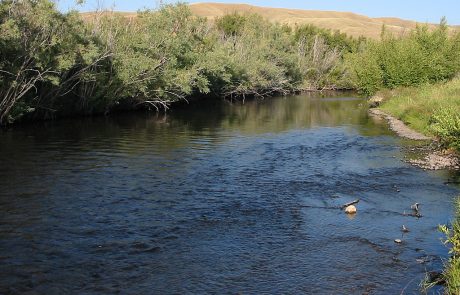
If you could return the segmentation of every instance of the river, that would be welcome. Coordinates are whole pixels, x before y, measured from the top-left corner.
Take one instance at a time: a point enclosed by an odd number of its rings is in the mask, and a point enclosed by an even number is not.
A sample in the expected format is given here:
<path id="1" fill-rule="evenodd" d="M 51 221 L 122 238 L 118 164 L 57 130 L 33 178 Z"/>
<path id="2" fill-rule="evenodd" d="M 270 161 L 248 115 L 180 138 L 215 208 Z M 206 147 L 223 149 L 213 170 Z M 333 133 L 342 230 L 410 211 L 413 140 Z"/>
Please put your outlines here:
<path id="1" fill-rule="evenodd" d="M 452 181 L 458 181 L 460 175 L 447 171 L 425 171 L 402 162 L 413 142 L 396 137 L 384 123 L 376 122 L 368 116 L 365 101 L 348 94 L 322 95 L 313 94 L 233 103 L 216 100 L 207 100 L 172 110 L 167 115 L 134 113 L 107 117 L 73 119 L 17 126 L 0 133 L 0 294 L 352 294 L 418 294 L 419 284 L 427 270 L 440 270 L 449 250 L 440 241 L 437 225 L 449 222 L 454 214 L 453 200 L 460 190 Z M 337 207 L 359 197 L 358 213 L 352 218 Z M 414 202 L 421 203 L 422 218 L 405 216 Z M 402 236 L 402 224 L 411 230 Z M 394 239 L 402 239 L 402 244 L 395 244 Z"/>

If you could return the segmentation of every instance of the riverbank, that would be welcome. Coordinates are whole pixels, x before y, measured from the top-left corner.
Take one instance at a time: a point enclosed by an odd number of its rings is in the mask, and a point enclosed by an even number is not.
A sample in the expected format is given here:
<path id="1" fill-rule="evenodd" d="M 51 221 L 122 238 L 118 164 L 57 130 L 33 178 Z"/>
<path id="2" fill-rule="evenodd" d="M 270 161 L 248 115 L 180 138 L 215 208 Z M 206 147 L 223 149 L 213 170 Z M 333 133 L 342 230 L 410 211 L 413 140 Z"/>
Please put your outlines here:
<path id="1" fill-rule="evenodd" d="M 398 88 L 394 90 L 386 90 L 380 92 L 376 95 L 382 98 L 379 108 L 383 111 L 401 120 L 411 128 L 425 135 L 435 137 L 447 148 L 452 148 L 460 152 L 460 78 L 456 78 L 449 82 L 432 85 L 428 84 L 418 87 Z"/>
<path id="2" fill-rule="evenodd" d="M 435 138 L 427 136 L 410 128 L 402 121 L 377 108 L 370 108 L 368 114 L 380 120 L 382 119 L 388 122 L 389 128 L 401 137 L 413 140 L 426 141 L 431 141 L 431 144 L 417 148 L 417 154 L 421 154 L 421 157 L 407 159 L 407 162 L 420 168 L 430 170 L 453 169 L 460 169 L 460 160 L 456 152 L 440 148 Z"/>
<path id="3" fill-rule="evenodd" d="M 0 126 L 31 118 L 35 120 L 82 115 L 109 113 L 121 108 L 144 108 L 161 111 L 180 101 L 188 101 L 190 97 L 212 96 L 243 100 L 249 97 L 264 97 L 294 93 L 302 90 L 345 89 L 354 88 L 345 61 L 345 55 L 355 52 L 366 39 L 354 39 L 347 36 L 312 26 L 299 26 L 294 29 L 275 24 L 256 15 L 227 14 L 211 22 L 193 15 L 186 4 L 166 5 L 155 11 L 143 11 L 132 21 L 111 13 L 96 14 L 93 18 L 85 19 L 77 12 L 61 13 L 51 0 L 35 1 L 5 1 L 0 3 L 0 66 Z"/>
<path id="4" fill-rule="evenodd" d="M 431 148 L 424 158 L 410 161 L 412 163 L 422 168 L 435 170 L 448 168 L 455 169 L 459 169 L 460 163 L 459 158 L 460 144 L 460 77 L 446 83 L 431 85 L 427 84 L 420 87 L 408 87 L 379 91 L 370 101 L 371 107 L 379 107 L 371 109 L 369 114 L 385 118 L 390 123 L 390 128 L 400 136 L 415 140 L 427 140 L 432 139 L 434 143 Z"/>
<path id="5" fill-rule="evenodd" d="M 451 228 L 447 227 L 446 225 L 440 226 L 440 231 L 446 235 L 445 243 L 451 245 L 451 249 L 450 252 L 452 256 L 451 257 L 446 265 L 442 278 L 445 282 L 445 293 L 452 295 L 456 294 L 460 294 L 460 198 L 457 198 L 456 205 L 456 218 L 452 221 Z"/>
<path id="6" fill-rule="evenodd" d="M 197 18 L 186 4 L 164 5 L 159 9 L 139 12 L 133 20 L 114 13 L 102 12 L 86 18 L 75 11 L 67 13 L 60 12 L 51 0 L 29 1 L 10 1 L 0 3 L 0 65 L 0 126 L 31 118 L 35 120 L 115 112 L 122 105 L 135 108 L 144 108 L 161 111 L 180 101 L 186 101 L 191 97 L 216 96 L 233 100 L 293 93 L 304 90 L 355 89 L 369 95 L 382 88 L 394 88 L 401 85 L 417 86 L 426 82 L 434 83 L 451 79 L 460 71 L 459 54 L 460 34 L 451 34 L 444 18 L 436 29 L 430 30 L 428 26 L 419 26 L 405 37 L 397 38 L 382 31 L 382 41 L 359 38 L 309 25 L 291 27 L 273 23 L 259 15 L 230 13 L 214 19 Z"/>
<path id="7" fill-rule="evenodd" d="M 379 109 L 372 108 L 368 111 L 370 115 L 380 117 L 388 121 L 390 128 L 398 134 L 398 136 L 414 140 L 428 140 L 433 139 L 410 128 L 402 121 L 386 113 Z"/>
<path id="8" fill-rule="evenodd" d="M 402 137 L 414 140 L 431 140 L 432 144 L 426 147 L 421 148 L 422 157 L 417 159 L 409 159 L 407 162 L 424 169 L 434 170 L 445 169 L 451 169 L 460 170 L 460 159 L 459 155 L 460 147 L 460 112 L 460 77 L 448 82 L 435 85 L 424 85 L 420 87 L 410 87 L 380 91 L 369 100 L 370 109 L 369 114 L 386 120 L 393 131 Z M 444 267 L 442 275 L 435 279 L 429 278 L 428 286 L 439 284 L 445 285 L 445 294 L 460 294 L 460 217 L 460 205 L 457 200 L 457 217 L 452 223 L 450 227 L 440 225 L 440 229 L 446 236 L 445 243 L 450 245 L 450 251 L 452 255 Z"/>

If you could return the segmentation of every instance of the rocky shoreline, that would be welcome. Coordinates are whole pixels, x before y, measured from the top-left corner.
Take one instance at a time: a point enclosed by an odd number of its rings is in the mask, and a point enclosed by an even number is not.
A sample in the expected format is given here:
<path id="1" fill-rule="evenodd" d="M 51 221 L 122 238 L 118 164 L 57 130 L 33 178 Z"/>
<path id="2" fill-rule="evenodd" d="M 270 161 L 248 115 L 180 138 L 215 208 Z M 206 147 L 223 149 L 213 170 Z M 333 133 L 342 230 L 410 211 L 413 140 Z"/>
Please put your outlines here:
<path id="1" fill-rule="evenodd" d="M 388 121 L 391 130 L 392 130 L 398 134 L 398 136 L 414 140 L 432 140 L 432 138 L 426 136 L 408 127 L 405 123 L 398 119 L 384 112 L 379 109 L 372 108 L 368 111 L 370 115 L 379 117 L 383 118 Z"/>
<path id="2" fill-rule="evenodd" d="M 460 162 L 458 156 L 454 155 L 455 154 L 450 154 L 444 151 L 441 151 L 432 151 L 427 154 L 421 159 L 411 159 L 407 160 L 407 162 L 418 167 L 429 170 L 434 170 L 451 169 L 460 170 Z"/>
<path id="3" fill-rule="evenodd" d="M 457 153 L 447 150 L 441 149 L 437 143 L 436 145 L 436 139 L 424 135 L 412 129 L 400 120 L 386 113 L 379 109 L 374 108 L 370 108 L 369 111 L 370 116 L 386 120 L 388 122 L 390 129 L 394 131 L 398 136 L 412 140 L 425 141 L 432 143 L 426 145 L 421 148 L 415 149 L 422 157 L 412 158 L 404 160 L 408 163 L 426 170 L 441 170 L 443 169 L 460 170 L 460 159 Z"/>

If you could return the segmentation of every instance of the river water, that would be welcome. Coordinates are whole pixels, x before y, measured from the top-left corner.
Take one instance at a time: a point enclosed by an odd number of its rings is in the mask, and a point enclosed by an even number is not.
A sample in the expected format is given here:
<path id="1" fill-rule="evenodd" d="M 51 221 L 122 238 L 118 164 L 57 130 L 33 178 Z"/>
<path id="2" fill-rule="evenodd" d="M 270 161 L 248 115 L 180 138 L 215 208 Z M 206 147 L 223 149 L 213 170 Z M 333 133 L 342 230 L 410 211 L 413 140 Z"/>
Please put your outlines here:
<path id="1" fill-rule="evenodd" d="M 129 114 L 106 117 L 67 120 L 15 127 L 0 134 L 0 294 L 351 294 L 415 294 L 426 271 L 440 270 L 449 250 L 440 241 L 437 225 L 449 222 L 454 212 L 453 200 L 459 193 L 459 187 L 451 183 L 458 181 L 460 175 L 447 171 L 426 171 L 403 163 L 406 148 L 415 144 L 396 137 L 385 125 L 368 117 L 364 100 L 343 95 L 310 95 L 231 103 L 214 100 L 200 102 L 171 111 L 167 115 Z M 358 214 L 352 218 L 336 207 L 359 197 Z M 421 203 L 423 218 L 404 216 L 414 202 Z M 403 236 L 400 228 L 404 223 L 411 231 Z M 403 239 L 403 244 L 395 244 L 394 239 Z"/>

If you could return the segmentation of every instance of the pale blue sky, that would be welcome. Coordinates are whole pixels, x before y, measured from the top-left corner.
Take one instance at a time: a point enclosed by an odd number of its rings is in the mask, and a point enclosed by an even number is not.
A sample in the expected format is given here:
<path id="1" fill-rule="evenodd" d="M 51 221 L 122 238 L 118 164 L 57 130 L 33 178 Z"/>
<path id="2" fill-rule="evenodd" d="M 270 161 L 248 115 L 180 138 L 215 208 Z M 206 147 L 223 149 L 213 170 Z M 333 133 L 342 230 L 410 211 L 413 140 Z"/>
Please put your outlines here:
<path id="1" fill-rule="evenodd" d="M 306 0 L 302 1 L 288 0 L 281 1 L 267 0 L 237 0 L 209 1 L 197 1 L 192 0 L 184 2 L 190 3 L 201 2 L 243 3 L 261 6 L 319 10 L 325 10 L 348 11 L 366 15 L 372 17 L 386 16 L 387 17 L 396 17 L 414 20 L 421 22 L 433 22 L 438 23 L 442 16 L 446 16 L 449 24 L 460 24 L 460 0 Z M 74 7 L 82 11 L 90 11 L 94 10 L 98 7 L 98 3 L 103 3 L 103 7 L 114 7 L 115 10 L 126 11 L 135 11 L 145 8 L 155 8 L 159 0 L 150 0 L 146 1 L 136 0 L 87 0 L 83 6 L 75 6 L 75 0 L 58 0 L 59 6 L 64 11 Z M 173 3 L 178 1 L 172 0 L 164 0 L 163 3 Z"/>

